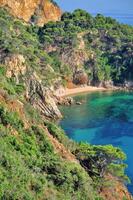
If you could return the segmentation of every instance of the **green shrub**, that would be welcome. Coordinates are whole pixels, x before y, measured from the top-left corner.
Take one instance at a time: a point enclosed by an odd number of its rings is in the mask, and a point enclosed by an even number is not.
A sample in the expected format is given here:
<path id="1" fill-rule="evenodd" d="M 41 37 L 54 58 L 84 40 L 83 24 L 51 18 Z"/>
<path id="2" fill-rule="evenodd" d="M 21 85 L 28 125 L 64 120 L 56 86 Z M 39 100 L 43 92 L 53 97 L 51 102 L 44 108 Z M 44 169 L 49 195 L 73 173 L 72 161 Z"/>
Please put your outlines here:
<path id="1" fill-rule="evenodd" d="M 72 152 L 73 152 L 75 151 L 77 146 L 76 142 L 73 141 L 68 138 L 63 130 L 55 124 L 51 122 L 45 121 L 44 123 L 47 127 L 49 132 L 56 138 L 57 138 L 59 142 L 60 142 L 68 149 Z"/>

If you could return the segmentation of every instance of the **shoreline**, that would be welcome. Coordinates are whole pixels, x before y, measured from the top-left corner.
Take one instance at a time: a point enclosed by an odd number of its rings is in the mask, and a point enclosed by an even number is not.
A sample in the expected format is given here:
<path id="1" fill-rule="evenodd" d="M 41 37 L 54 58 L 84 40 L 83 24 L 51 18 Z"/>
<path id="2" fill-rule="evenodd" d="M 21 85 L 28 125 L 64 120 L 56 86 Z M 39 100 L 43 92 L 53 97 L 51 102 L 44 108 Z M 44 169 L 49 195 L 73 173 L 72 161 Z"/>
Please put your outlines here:
<path id="1" fill-rule="evenodd" d="M 79 86 L 81 87 L 76 87 L 71 89 L 67 88 L 65 88 L 63 92 L 58 96 L 62 98 L 63 98 L 67 97 L 72 96 L 72 97 L 80 94 L 88 94 L 92 92 L 96 92 L 99 91 L 104 92 L 121 91 L 133 91 L 133 89 L 126 88 L 122 87 L 119 87 L 115 86 L 111 88 L 112 87 L 108 88 L 103 87 L 89 86 Z M 126 184 L 120 182 L 117 178 L 117 176 L 111 177 L 112 181 L 114 181 L 115 180 L 119 190 L 119 188 L 124 192 L 124 196 L 126 194 L 129 198 L 131 200 L 132 198 L 132 194 L 129 190 Z M 106 189 L 103 193 L 104 194 L 105 192 L 105 198 L 106 196 Z M 71 140 L 75 141 L 74 139 Z M 109 178 L 110 180 L 110 177 Z M 101 193 L 102 195 L 102 192 Z M 104 195 L 103 196 L 104 198 Z"/>
<path id="2" fill-rule="evenodd" d="M 82 87 L 78 87 L 70 89 L 66 88 L 62 94 L 59 94 L 59 97 L 65 97 L 73 95 L 78 95 L 79 94 L 92 92 L 99 91 L 110 91 L 108 90 L 112 91 L 117 89 L 115 88 L 106 88 L 102 87 L 88 86 L 84 86 Z"/>

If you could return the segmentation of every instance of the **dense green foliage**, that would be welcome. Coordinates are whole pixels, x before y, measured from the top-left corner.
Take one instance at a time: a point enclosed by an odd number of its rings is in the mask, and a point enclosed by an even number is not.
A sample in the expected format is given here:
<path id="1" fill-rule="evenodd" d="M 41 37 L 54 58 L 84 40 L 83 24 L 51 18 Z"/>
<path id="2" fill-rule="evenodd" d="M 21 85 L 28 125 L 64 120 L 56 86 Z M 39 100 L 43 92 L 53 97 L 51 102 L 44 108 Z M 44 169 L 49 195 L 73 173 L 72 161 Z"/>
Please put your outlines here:
<path id="1" fill-rule="evenodd" d="M 20 118 L 17 113 L 8 111 L 6 106 L 0 106 L 0 138 L 1 136 L 0 145 L 0 151 L 0 199 L 40 199 L 45 194 L 45 199 L 52 199 L 54 194 L 55 199 L 70 199 L 74 198 L 78 200 L 99 199 L 96 195 L 95 189 L 91 188 L 93 183 L 94 187 L 100 182 L 101 187 L 101 179 L 104 183 L 103 175 L 108 172 L 120 178 L 120 180 L 125 180 L 124 170 L 125 166 L 122 161 L 125 157 L 125 155 L 119 148 L 115 148 L 111 146 L 92 146 L 88 144 L 79 144 L 69 140 L 62 130 L 54 124 L 50 122 L 45 122 L 45 124 L 52 135 L 77 157 L 81 164 L 81 167 L 79 164 L 63 160 L 59 155 L 55 153 L 54 149 L 46 135 L 45 129 L 34 125 L 26 129 L 23 122 Z M 92 177 L 93 181 L 89 178 Z"/>
<path id="2" fill-rule="evenodd" d="M 43 49 L 43 48 L 38 39 L 38 27 L 37 27 L 30 25 L 25 25 L 22 21 L 15 19 L 7 13 L 7 11 L 1 8 L 0 9 L 0 46 L 1 56 L 0 63 L 3 63 L 5 57 L 9 55 L 11 55 L 18 54 L 23 55 L 26 60 L 26 64 L 28 68 L 27 75 L 29 75 L 35 71 L 42 79 L 44 83 L 44 85 L 52 84 L 53 79 L 59 77 L 58 73 L 54 72 L 49 66 L 54 67 L 56 64 L 52 58 Z"/>
<path id="3" fill-rule="evenodd" d="M 120 24 L 115 20 L 109 17 L 105 17 L 99 14 L 95 18 L 86 12 L 82 10 L 76 10 L 72 13 L 64 13 L 60 22 L 54 23 L 53 22 L 49 23 L 39 30 L 39 37 L 42 44 L 47 45 L 49 44 L 57 46 L 65 51 L 65 48 L 74 48 L 78 43 L 78 39 L 77 35 L 82 32 L 84 36 L 83 38 L 86 45 L 86 49 L 85 50 L 92 53 L 93 57 L 86 62 L 85 62 L 83 67 L 85 68 L 89 75 L 89 79 L 91 80 L 93 84 L 105 81 L 111 80 L 115 83 L 124 83 L 125 80 L 132 80 L 132 76 L 133 54 L 132 56 L 133 48 L 133 29 L 131 26 Z"/>
<path id="4" fill-rule="evenodd" d="M 23 200 L 38 199 L 44 199 L 48 200 L 59 199 L 91 200 L 93 199 L 100 200 L 101 198 L 97 197 L 94 185 L 100 180 L 104 181 L 103 176 L 108 172 L 118 177 L 122 180 L 128 179 L 124 174 L 125 165 L 122 163 L 126 156 L 119 148 L 115 148 L 111 146 L 94 146 L 87 144 L 79 144 L 69 140 L 62 130 L 54 124 L 43 119 L 39 112 L 35 109 L 26 101 L 25 94 L 25 80 L 29 78 L 34 72 L 41 82 L 43 86 L 54 85 L 55 81 L 59 79 L 61 85 L 65 83 L 66 77 L 72 79 L 74 71 L 69 62 L 67 65 L 62 58 L 63 54 L 67 55 L 67 52 L 76 52 L 78 44 L 78 34 L 83 33 L 83 39 L 85 43 L 85 47 L 84 51 L 93 55 L 92 57 L 85 61 L 82 67 L 88 75 L 89 79 L 93 83 L 108 81 L 112 80 L 116 83 L 132 79 L 132 71 L 131 67 L 133 63 L 132 52 L 133 28 L 126 25 L 122 25 L 110 18 L 106 18 L 101 15 L 94 17 L 82 10 L 77 10 L 72 13 L 64 13 L 60 22 L 50 22 L 42 28 L 37 27 L 33 24 L 27 24 L 14 18 L 4 9 L 0 7 L 0 90 L 0 94 L 4 99 L 0 108 L 0 199 L 10 200 L 25 199 Z M 16 54 L 23 55 L 26 61 L 27 70 L 25 76 L 20 75 L 18 84 L 13 77 L 10 78 L 6 77 L 6 71 L 9 66 L 5 66 L 4 59 L 9 56 Z M 79 164 L 62 159 L 55 151 L 49 139 L 43 126 L 45 125 L 51 134 L 55 138 L 61 143 L 79 160 Z M 26 119 L 27 127 L 25 127 L 25 120 L 16 112 L 11 112 L 7 104 L 11 98 L 16 101 L 19 99 L 23 106 L 23 113 Z"/>
<path id="5" fill-rule="evenodd" d="M 71 199 L 72 197 L 78 199 L 92 199 L 95 195 L 92 189 L 91 180 L 85 171 L 81 167 L 80 165 L 72 163 L 73 162 L 64 161 L 55 153 L 53 147 L 47 137 L 44 130 L 35 126 L 31 126 L 31 128 L 25 129 L 22 122 L 19 118 L 17 114 L 9 112 L 4 108 L 0 106 L 0 134 L 1 138 L 0 143 L 0 199 L 40 199 L 45 194 L 44 199 L 52 199 L 54 195 L 55 199 Z"/>
<path id="6" fill-rule="evenodd" d="M 123 162 L 126 158 L 126 156 L 122 151 L 120 148 L 116 148 L 111 145 L 102 146 L 98 146 L 92 145 L 85 143 L 81 143 L 79 144 L 75 142 L 68 139 L 63 130 L 58 127 L 54 124 L 49 122 L 46 122 L 47 127 L 50 133 L 62 143 L 74 154 L 80 162 L 83 167 L 88 170 L 89 175 L 93 178 L 103 178 L 104 175 L 108 173 L 112 173 L 111 174 L 120 178 L 120 180 L 127 182 L 129 181 L 128 177 L 125 174 L 125 168 L 127 167 Z"/>
<path id="7" fill-rule="evenodd" d="M 77 147 L 77 144 L 72 140 L 68 139 L 68 138 L 65 134 L 63 130 L 55 124 L 47 121 L 43 124 L 45 124 L 47 126 L 48 130 L 53 136 L 53 137 L 57 138 L 59 142 L 60 142 L 68 149 L 72 152 L 76 152 L 75 151 Z"/>
<path id="8" fill-rule="evenodd" d="M 69 77 L 73 78 L 73 70 L 69 63 L 66 65 L 62 59 L 62 53 L 74 51 L 77 47 L 79 41 L 78 34 L 83 34 L 82 38 L 85 43 L 85 47 L 84 51 L 93 56 L 91 57 L 88 56 L 88 61 L 85 60 L 82 67 L 87 73 L 91 84 L 95 84 L 111 80 L 115 83 L 123 83 L 127 80 L 132 80 L 133 50 L 133 29 L 131 26 L 120 24 L 115 20 L 109 17 L 105 17 L 99 14 L 95 17 L 93 17 L 85 11 L 81 10 L 76 10 L 72 13 L 65 13 L 63 14 L 60 22 L 50 22 L 42 28 L 39 28 L 32 24 L 30 25 L 26 25 L 20 21 L 13 18 L 4 9 L 0 9 L 0 27 L 5 27 L 0 30 L 0 46 L 2 54 L 2 59 L 5 55 L 18 53 L 24 55 L 30 72 L 35 70 L 45 83 L 43 84 L 53 84 L 54 80 L 60 77 L 64 80 L 64 77 Z M 53 50 L 47 50 L 52 47 Z"/>
<path id="9" fill-rule="evenodd" d="M 122 161 L 126 159 L 126 155 L 118 148 L 114 148 L 112 145 L 102 146 L 94 146 L 82 143 L 81 143 L 77 149 L 75 155 L 76 153 L 77 158 L 81 161 L 81 165 L 88 169 L 88 173 L 89 173 L 91 177 L 102 177 L 106 174 L 109 173 L 115 176 L 120 178 L 120 180 L 122 180 L 126 182 L 130 181 L 126 175 L 124 174 L 125 169 L 127 166 Z"/>

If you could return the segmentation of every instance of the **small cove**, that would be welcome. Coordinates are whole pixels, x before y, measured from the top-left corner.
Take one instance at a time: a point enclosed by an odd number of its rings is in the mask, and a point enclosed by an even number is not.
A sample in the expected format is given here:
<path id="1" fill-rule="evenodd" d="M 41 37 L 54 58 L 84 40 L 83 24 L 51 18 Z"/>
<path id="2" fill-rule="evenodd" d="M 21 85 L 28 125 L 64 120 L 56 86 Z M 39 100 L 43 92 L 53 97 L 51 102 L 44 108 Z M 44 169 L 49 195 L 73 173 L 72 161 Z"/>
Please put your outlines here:
<path id="1" fill-rule="evenodd" d="M 129 177 L 133 183 L 133 154 L 132 156 L 133 146 L 133 92 L 115 91 L 114 92 L 110 91 L 100 91 L 96 92 L 91 92 L 93 93 L 79 95 L 74 97 L 77 101 L 81 101 L 85 102 L 81 105 L 73 105 L 69 107 L 65 106 L 61 107 L 61 112 L 65 117 L 60 121 L 60 125 L 66 132 L 69 138 L 79 142 L 82 141 L 87 142 L 92 144 L 101 145 L 112 144 L 112 145 L 121 147 L 123 151 L 127 154 L 127 158 L 126 162 L 128 165 L 126 172 Z M 127 186 L 129 190 L 133 195 L 133 184 L 131 184 Z"/>

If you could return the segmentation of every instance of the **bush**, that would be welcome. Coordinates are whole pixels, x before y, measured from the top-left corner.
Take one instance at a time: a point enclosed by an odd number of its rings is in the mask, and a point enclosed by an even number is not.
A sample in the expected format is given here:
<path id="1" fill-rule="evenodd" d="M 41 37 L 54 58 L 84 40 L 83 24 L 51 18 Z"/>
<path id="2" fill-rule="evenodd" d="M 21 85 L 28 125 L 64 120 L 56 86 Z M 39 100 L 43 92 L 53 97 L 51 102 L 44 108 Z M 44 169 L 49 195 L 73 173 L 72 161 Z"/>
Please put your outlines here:
<path id="1" fill-rule="evenodd" d="M 66 160 L 62 160 L 59 155 L 56 154 L 52 145 L 43 129 L 35 125 L 25 130 L 19 118 L 16 113 L 9 112 L 4 108 L 0 107 L 0 128 L 1 134 L 0 147 L 1 145 L 0 154 L 0 199 L 39 199 L 44 197 L 45 192 L 48 199 L 49 199 L 51 195 L 51 190 L 55 198 L 66 199 L 76 198 L 81 199 L 92 199 L 95 195 L 91 185 L 91 179 L 80 165 L 72 163 Z M 10 128 L 8 124 L 14 128 L 15 134 L 10 134 Z"/>
<path id="2" fill-rule="evenodd" d="M 51 134 L 60 142 L 68 149 L 72 152 L 74 152 L 77 146 L 76 142 L 73 141 L 68 138 L 62 129 L 53 123 L 51 122 L 45 121 L 44 123 L 48 129 L 48 130 L 50 133 Z"/>

